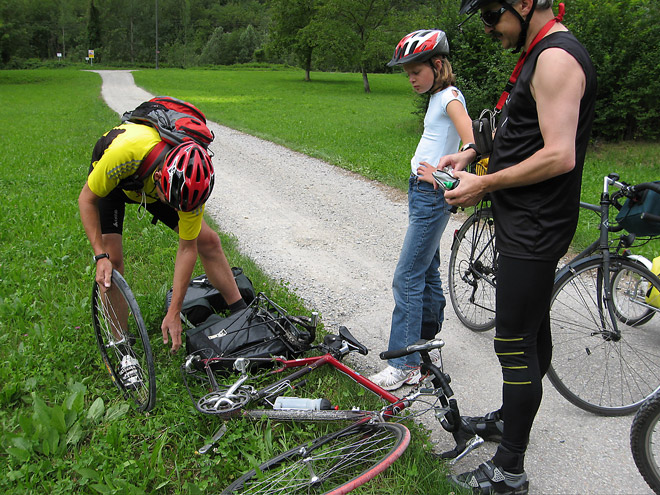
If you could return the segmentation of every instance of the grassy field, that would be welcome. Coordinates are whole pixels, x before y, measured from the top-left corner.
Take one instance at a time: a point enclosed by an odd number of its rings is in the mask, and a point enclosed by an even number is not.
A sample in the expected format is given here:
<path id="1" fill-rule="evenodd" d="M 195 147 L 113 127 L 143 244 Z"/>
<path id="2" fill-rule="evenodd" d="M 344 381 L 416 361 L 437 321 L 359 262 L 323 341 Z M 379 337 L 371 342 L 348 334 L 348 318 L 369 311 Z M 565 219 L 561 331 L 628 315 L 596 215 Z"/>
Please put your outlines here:
<path id="1" fill-rule="evenodd" d="M 240 420 L 232 421 L 215 457 L 198 457 L 194 451 L 206 442 L 220 425 L 219 420 L 195 412 L 178 372 L 184 353 L 172 356 L 161 343 L 159 325 L 164 314 L 164 298 L 172 276 L 176 237 L 165 228 L 151 226 L 147 218 L 140 220 L 128 209 L 125 228 L 126 278 L 134 290 L 151 336 L 155 354 L 158 389 L 157 407 L 147 416 L 128 410 L 102 367 L 91 327 L 90 299 L 93 276 L 92 255 L 78 216 L 77 197 L 86 177 L 92 147 L 100 135 L 117 122 L 117 117 L 100 99 L 100 79 L 96 74 L 70 70 L 37 70 L 33 71 L 0 71 L 0 93 L 3 101 L 0 192 L 7 206 L 0 218 L 0 345 L 0 461 L 1 465 L 0 492 L 11 494 L 34 493 L 75 493 L 168 494 L 215 493 L 249 466 L 249 457 L 260 461 L 321 433 L 325 427 Z M 356 494 L 446 494 L 445 468 L 427 455 L 429 447 L 424 430 L 412 425 L 414 446 L 383 476 Z M 293 313 L 309 314 L 297 296 L 286 289 L 286 283 L 270 280 L 248 259 L 237 252 L 235 239 L 223 232 L 222 239 L 231 264 L 243 267 L 258 291 L 263 291 Z M 352 394 L 343 377 L 329 375 L 323 379 L 323 394 L 342 407 L 364 404 L 367 398 Z"/>

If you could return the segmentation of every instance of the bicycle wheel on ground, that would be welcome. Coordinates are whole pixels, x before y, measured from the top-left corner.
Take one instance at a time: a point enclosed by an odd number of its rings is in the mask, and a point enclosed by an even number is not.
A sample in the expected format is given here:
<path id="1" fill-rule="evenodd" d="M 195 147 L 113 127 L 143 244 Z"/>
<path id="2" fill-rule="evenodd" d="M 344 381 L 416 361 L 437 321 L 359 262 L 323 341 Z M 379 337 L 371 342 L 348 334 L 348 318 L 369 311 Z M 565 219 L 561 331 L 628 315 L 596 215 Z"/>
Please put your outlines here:
<path id="1" fill-rule="evenodd" d="M 602 257 L 597 255 L 564 268 L 556 276 L 550 312 L 553 341 L 553 355 L 548 377 L 559 393 L 572 403 L 589 412 L 611 416 L 623 415 L 635 411 L 647 397 L 660 386 L 660 318 L 656 318 L 641 326 L 628 325 L 615 315 L 614 307 L 610 313 L 604 299 Z M 610 274 L 613 280 L 617 273 L 625 273 L 627 278 L 648 280 L 649 288 L 660 287 L 660 280 L 642 266 L 621 256 L 612 256 Z M 614 324 L 621 335 L 616 336 Z M 647 304 L 647 309 L 659 310 Z"/>
<path id="2" fill-rule="evenodd" d="M 613 307 L 615 314 L 619 321 L 631 326 L 636 326 L 646 324 L 654 315 L 659 309 L 650 306 L 647 301 L 647 296 L 653 284 L 640 271 L 633 271 L 623 268 L 613 276 L 612 281 Z"/>
<path id="3" fill-rule="evenodd" d="M 631 426 L 630 437 L 631 449 L 634 461 L 643 477 L 656 494 L 660 494 L 660 394 L 655 394 L 645 401 L 640 408 L 634 418 Z"/>
<path id="4" fill-rule="evenodd" d="M 222 492 L 224 494 L 238 493 L 243 494 L 330 494 L 337 495 L 347 493 L 367 482 L 390 466 L 406 449 L 410 441 L 410 432 L 406 427 L 398 423 L 368 422 L 360 422 L 295 448 L 272 459 L 244 475 Z"/>
<path id="5" fill-rule="evenodd" d="M 463 224 L 455 234 L 450 257 L 448 278 L 450 299 L 457 316 L 462 323 L 473 331 L 487 331 L 495 326 L 495 292 L 497 265 L 497 258 L 495 248 L 494 222 L 491 208 L 478 208 Z"/>
<path id="6" fill-rule="evenodd" d="M 92 318 L 98 346 L 104 363 L 113 381 L 126 398 L 130 398 L 134 402 L 137 409 L 145 412 L 151 410 L 155 404 L 156 392 L 155 369 L 148 334 L 135 298 L 127 283 L 117 271 L 113 270 L 110 289 L 106 291 L 101 290 L 95 281 L 93 285 L 92 296 Z"/>

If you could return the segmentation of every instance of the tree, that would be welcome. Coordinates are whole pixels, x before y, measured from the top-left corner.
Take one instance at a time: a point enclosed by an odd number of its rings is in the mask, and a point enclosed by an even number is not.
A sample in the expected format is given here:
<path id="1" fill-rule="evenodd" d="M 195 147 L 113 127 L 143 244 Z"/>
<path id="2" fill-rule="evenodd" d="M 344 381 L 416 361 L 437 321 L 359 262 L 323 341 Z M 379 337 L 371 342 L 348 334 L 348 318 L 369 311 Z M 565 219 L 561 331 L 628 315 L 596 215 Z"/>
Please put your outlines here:
<path id="1" fill-rule="evenodd" d="M 305 71 L 305 80 L 310 82 L 310 75 L 312 68 L 312 57 L 316 37 L 313 29 L 309 27 L 317 11 L 317 2 L 313 0 L 273 0 L 271 6 L 272 24 L 270 30 L 271 38 L 273 46 L 282 51 L 293 53 L 301 66 Z"/>
<path id="2" fill-rule="evenodd" d="M 246 63 L 252 61 L 253 55 L 259 44 L 256 32 L 252 25 L 248 25 L 239 35 L 239 48 L 237 56 L 237 63 Z"/>
<path id="3" fill-rule="evenodd" d="M 390 49 L 391 34 L 384 29 L 392 20 L 392 14 L 397 7 L 402 4 L 402 0 L 321 0 L 321 6 L 313 24 L 318 31 L 321 42 L 317 45 L 323 48 L 324 52 L 343 58 L 346 64 L 356 66 L 362 74 L 365 93 L 371 92 L 367 74 L 368 70 L 375 63 L 381 66 L 386 54 Z"/>
<path id="4" fill-rule="evenodd" d="M 101 35 L 102 29 L 99 11 L 95 5 L 94 0 L 90 0 L 89 14 L 87 30 L 88 49 L 99 49 L 101 46 Z"/>

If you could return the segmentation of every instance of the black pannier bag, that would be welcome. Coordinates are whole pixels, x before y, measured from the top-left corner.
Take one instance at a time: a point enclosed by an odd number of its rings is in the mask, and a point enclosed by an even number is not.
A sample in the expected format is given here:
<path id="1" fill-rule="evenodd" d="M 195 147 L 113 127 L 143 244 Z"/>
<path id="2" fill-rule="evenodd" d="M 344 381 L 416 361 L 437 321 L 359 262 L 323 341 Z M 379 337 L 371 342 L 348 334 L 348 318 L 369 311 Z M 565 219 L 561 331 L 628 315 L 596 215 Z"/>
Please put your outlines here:
<path id="1" fill-rule="evenodd" d="M 228 305 L 220 293 L 210 282 L 204 273 L 203 274 L 191 280 L 186 293 L 182 307 L 181 314 L 193 325 L 198 325 L 204 322 L 212 315 L 228 309 Z M 233 267 L 232 271 L 240 293 L 245 303 L 249 305 L 256 297 L 255 291 L 252 282 L 243 272 L 241 268 Z M 171 302 L 172 289 L 167 292 L 166 301 L 166 312 Z"/>
<path id="2" fill-rule="evenodd" d="M 660 193 L 650 189 L 645 189 L 634 197 L 626 199 L 621 209 L 617 215 L 616 220 L 625 230 L 638 236 L 655 236 L 660 235 L 660 222 L 656 220 L 660 215 Z M 652 215 L 653 219 L 645 219 L 646 214 Z M 660 181 L 654 183 L 660 186 Z"/>
<path id="3" fill-rule="evenodd" d="M 203 323 L 186 331 L 186 351 L 188 355 L 198 353 L 204 357 L 233 358 L 269 358 L 273 356 L 282 356 L 289 359 L 297 357 L 310 348 L 315 338 L 315 319 L 306 317 L 290 315 L 260 292 L 246 310 L 239 311 L 227 317 L 212 315 Z M 213 362 L 213 369 L 232 370 L 233 360 L 219 360 Z M 268 360 L 254 364 L 268 364 Z"/>

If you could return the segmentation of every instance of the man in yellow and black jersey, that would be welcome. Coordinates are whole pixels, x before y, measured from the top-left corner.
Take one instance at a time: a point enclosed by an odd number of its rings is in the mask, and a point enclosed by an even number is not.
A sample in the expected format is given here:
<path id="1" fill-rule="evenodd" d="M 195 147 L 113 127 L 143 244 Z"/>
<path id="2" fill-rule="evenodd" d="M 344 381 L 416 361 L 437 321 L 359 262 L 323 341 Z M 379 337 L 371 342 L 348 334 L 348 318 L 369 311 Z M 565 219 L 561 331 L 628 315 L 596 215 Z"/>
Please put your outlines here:
<path id="1" fill-rule="evenodd" d="M 237 287 L 218 234 L 209 227 L 203 219 L 204 205 L 212 190 L 214 178 L 213 164 L 205 149 L 193 142 L 187 142 L 172 148 L 163 144 L 157 130 L 146 125 L 126 123 L 114 128 L 99 139 L 94 148 L 88 178 L 79 196 L 79 208 L 82 222 L 93 249 L 96 263 L 96 282 L 110 291 L 112 268 L 124 273 L 122 238 L 125 204 L 138 204 L 152 215 L 154 224 L 159 220 L 178 233 L 179 241 L 175 264 L 172 299 L 161 327 L 164 343 L 168 344 L 168 334 L 172 341 L 171 352 L 176 352 L 181 346 L 182 323 L 180 313 L 184 298 L 198 255 L 209 279 L 220 292 L 233 312 L 246 307 Z M 161 153 L 154 171 L 145 178 L 137 190 L 125 190 L 127 181 L 135 175 L 142 162 L 158 146 Z"/>

